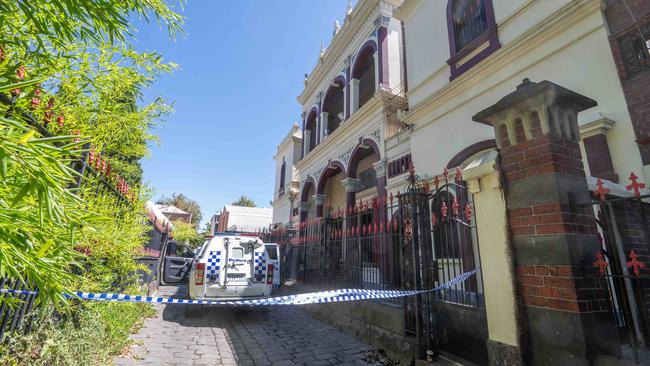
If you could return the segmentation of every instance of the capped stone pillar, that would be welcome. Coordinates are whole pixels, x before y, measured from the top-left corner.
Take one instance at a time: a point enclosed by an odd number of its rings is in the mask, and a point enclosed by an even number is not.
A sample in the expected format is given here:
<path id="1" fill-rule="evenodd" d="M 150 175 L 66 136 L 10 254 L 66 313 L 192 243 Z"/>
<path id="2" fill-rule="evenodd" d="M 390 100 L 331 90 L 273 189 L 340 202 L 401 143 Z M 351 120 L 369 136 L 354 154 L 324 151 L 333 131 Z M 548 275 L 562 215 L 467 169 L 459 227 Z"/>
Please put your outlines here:
<path id="1" fill-rule="evenodd" d="M 607 300 L 606 282 L 592 279 L 585 280 L 583 269 L 593 263 L 595 254 L 600 248 L 579 145 L 578 112 L 597 106 L 595 101 L 548 81 L 536 83 L 525 79 L 515 91 L 473 117 L 474 121 L 494 126 L 497 146 L 501 156 L 500 167 L 503 178 L 510 236 L 518 300 L 520 346 L 524 349 L 491 341 L 487 342 L 491 364 L 503 364 L 503 360 L 512 360 L 509 364 L 524 363 L 534 365 L 590 365 L 597 354 L 616 355 L 616 334 Z"/>

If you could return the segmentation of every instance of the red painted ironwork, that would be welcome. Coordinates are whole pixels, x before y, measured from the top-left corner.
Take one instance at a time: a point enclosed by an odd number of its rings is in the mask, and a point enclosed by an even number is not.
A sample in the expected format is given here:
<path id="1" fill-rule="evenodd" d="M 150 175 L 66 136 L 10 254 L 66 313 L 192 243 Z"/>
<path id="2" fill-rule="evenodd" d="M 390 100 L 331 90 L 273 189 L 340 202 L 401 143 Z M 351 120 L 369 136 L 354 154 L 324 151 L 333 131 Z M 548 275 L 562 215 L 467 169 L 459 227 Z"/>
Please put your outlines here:
<path id="1" fill-rule="evenodd" d="M 459 211 L 460 207 L 458 202 L 456 198 L 454 197 L 453 199 L 451 209 L 452 207 L 452 214 L 455 218 L 456 217 L 459 215 Z"/>
<path id="2" fill-rule="evenodd" d="M 465 207 L 464 212 L 467 225 L 471 223 L 472 209 L 469 203 L 467 203 Z"/>
<path id="3" fill-rule="evenodd" d="M 431 223 L 433 227 L 437 226 L 437 216 L 432 211 L 431 218 Z"/>
<path id="4" fill-rule="evenodd" d="M 640 269 L 646 268 L 646 264 L 638 260 L 638 255 L 635 250 L 631 250 L 629 255 L 631 259 L 631 260 L 627 262 L 627 267 L 629 268 L 633 268 L 633 271 L 636 277 L 640 276 Z"/>
<path id="5" fill-rule="evenodd" d="M 598 177 L 597 184 L 596 182 L 597 189 L 593 191 L 597 198 L 598 197 L 601 201 L 605 201 L 606 195 L 606 194 L 610 192 L 610 190 L 606 188 L 604 188 L 602 179 Z"/>
<path id="6" fill-rule="evenodd" d="M 412 160 L 409 160 L 408 171 L 411 176 L 415 175 L 415 169 Z"/>
<path id="7" fill-rule="evenodd" d="M 439 185 L 440 181 L 438 176 L 436 175 L 434 178 L 433 182 L 436 190 L 440 189 L 439 188 Z"/>
<path id="8" fill-rule="evenodd" d="M 455 173 L 455 181 L 458 185 L 459 184 L 463 181 L 462 172 L 459 167 L 457 167 Z"/>
<path id="9" fill-rule="evenodd" d="M 638 178 L 632 171 L 629 178 L 631 182 L 631 184 L 627 185 L 626 188 L 628 191 L 633 190 L 636 197 L 639 197 L 641 193 L 640 194 L 640 189 L 644 189 L 646 185 L 643 183 L 639 183 L 638 180 L 637 182 Z"/>
<path id="10" fill-rule="evenodd" d="M 594 267 L 597 267 L 599 270 L 599 274 L 603 276 L 608 265 L 608 263 L 604 260 L 604 256 L 602 250 L 599 250 L 596 254 L 596 261 L 593 262 Z"/>
<path id="11" fill-rule="evenodd" d="M 449 172 L 446 166 L 443 171 L 443 175 L 445 179 L 446 182 L 448 180 Z"/>

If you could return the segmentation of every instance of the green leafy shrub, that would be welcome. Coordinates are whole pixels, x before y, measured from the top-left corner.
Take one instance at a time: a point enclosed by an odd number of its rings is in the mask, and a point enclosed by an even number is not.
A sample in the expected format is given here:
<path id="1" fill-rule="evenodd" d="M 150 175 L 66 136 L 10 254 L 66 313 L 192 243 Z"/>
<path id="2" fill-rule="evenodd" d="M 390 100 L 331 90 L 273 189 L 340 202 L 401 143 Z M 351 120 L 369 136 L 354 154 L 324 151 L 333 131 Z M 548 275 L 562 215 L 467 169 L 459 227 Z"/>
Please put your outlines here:
<path id="1" fill-rule="evenodd" d="M 75 311 L 62 315 L 58 318 L 50 315 L 37 317 L 34 321 L 36 328 L 28 334 L 12 337 L 9 342 L 0 348 L 0 364 L 5 365 L 101 365 L 110 364 L 113 356 L 118 354 L 130 344 L 129 335 L 140 328 L 145 317 L 150 317 L 156 314 L 155 310 L 149 304 L 119 303 L 110 303 L 89 303 L 78 306 Z"/>

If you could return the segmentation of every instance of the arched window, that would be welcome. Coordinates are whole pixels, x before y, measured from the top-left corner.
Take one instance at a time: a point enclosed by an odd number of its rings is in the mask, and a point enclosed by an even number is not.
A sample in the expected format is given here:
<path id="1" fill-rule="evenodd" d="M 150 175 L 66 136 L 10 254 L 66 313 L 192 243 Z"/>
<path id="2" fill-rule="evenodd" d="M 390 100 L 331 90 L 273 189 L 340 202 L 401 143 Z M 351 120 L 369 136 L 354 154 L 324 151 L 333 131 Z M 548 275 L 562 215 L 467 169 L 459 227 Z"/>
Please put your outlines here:
<path id="1" fill-rule="evenodd" d="M 286 166 L 286 162 L 284 157 L 283 160 L 280 170 L 279 189 L 279 194 L 280 196 L 284 194 L 285 192 L 285 184 Z"/>
<path id="2" fill-rule="evenodd" d="M 327 92 L 323 106 L 323 112 L 327 112 L 327 117 L 325 135 L 330 135 L 338 128 L 344 116 L 344 90 L 345 84 L 343 80 L 338 77 L 332 84 Z"/>
<path id="3" fill-rule="evenodd" d="M 318 133 L 317 124 L 317 115 L 315 110 L 311 111 L 305 123 L 303 140 L 304 148 L 304 155 L 306 155 L 316 147 L 317 143 L 317 137 Z"/>
<path id="4" fill-rule="evenodd" d="M 448 62 L 451 68 L 452 79 L 458 76 L 485 58 L 500 47 L 497 36 L 497 32 L 493 9 L 492 0 L 448 0 L 447 17 L 451 58 Z"/>
<path id="5" fill-rule="evenodd" d="M 488 29 L 484 0 L 453 0 L 452 17 L 454 32 L 455 44 L 457 52 L 461 50 L 466 46 L 476 39 Z"/>
<path id="6" fill-rule="evenodd" d="M 355 111 L 360 108 L 369 100 L 373 97 L 376 91 L 375 60 L 375 49 L 373 46 L 369 45 L 360 52 L 354 66 L 352 75 L 353 79 L 358 80 L 357 90 L 353 92 L 357 93 L 357 105 L 353 107 Z"/>
<path id="7" fill-rule="evenodd" d="M 650 49 L 649 51 L 650 44 L 647 44 L 645 40 L 641 38 L 636 29 L 620 39 L 620 43 L 621 51 L 628 77 L 631 77 L 642 71 L 650 68 Z M 648 35 L 650 35 L 650 24 L 647 28 Z"/>

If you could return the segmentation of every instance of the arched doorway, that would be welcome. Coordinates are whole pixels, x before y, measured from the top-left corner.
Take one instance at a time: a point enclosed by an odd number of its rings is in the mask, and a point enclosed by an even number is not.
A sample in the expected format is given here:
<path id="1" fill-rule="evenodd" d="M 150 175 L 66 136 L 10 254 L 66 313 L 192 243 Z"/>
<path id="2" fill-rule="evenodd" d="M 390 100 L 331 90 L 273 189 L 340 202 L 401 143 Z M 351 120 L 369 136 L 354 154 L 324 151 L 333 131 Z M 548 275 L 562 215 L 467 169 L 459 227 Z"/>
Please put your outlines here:
<path id="1" fill-rule="evenodd" d="M 318 137 L 317 114 L 315 107 L 309 114 L 306 120 L 305 120 L 303 141 L 304 149 L 304 157 L 310 152 L 317 146 L 318 142 Z"/>
<path id="2" fill-rule="evenodd" d="M 348 176 L 342 163 L 336 161 L 329 163 L 328 167 L 323 172 L 320 177 L 317 189 L 318 194 L 322 195 L 323 201 L 322 207 L 317 213 L 321 216 L 330 216 L 334 213 L 344 209 L 347 204 L 347 198 L 345 190 L 341 182 L 343 180 Z"/>
<path id="3" fill-rule="evenodd" d="M 325 124 L 324 135 L 327 136 L 333 133 L 337 129 L 344 118 L 344 107 L 345 95 L 344 91 L 345 87 L 345 81 L 343 77 L 338 77 L 333 82 L 326 93 L 323 105 L 323 122 L 321 123 Z"/>
<path id="4" fill-rule="evenodd" d="M 311 219 L 316 217 L 316 207 L 315 200 L 314 196 L 316 191 L 315 186 L 313 179 L 310 176 L 306 181 L 303 187 L 301 187 L 300 216 L 301 222 L 306 220 Z"/>
<path id="5" fill-rule="evenodd" d="M 359 109 L 373 97 L 376 91 L 377 86 L 376 65 L 376 45 L 374 42 L 370 42 L 360 51 L 355 61 L 352 71 L 352 108 L 354 112 Z"/>

